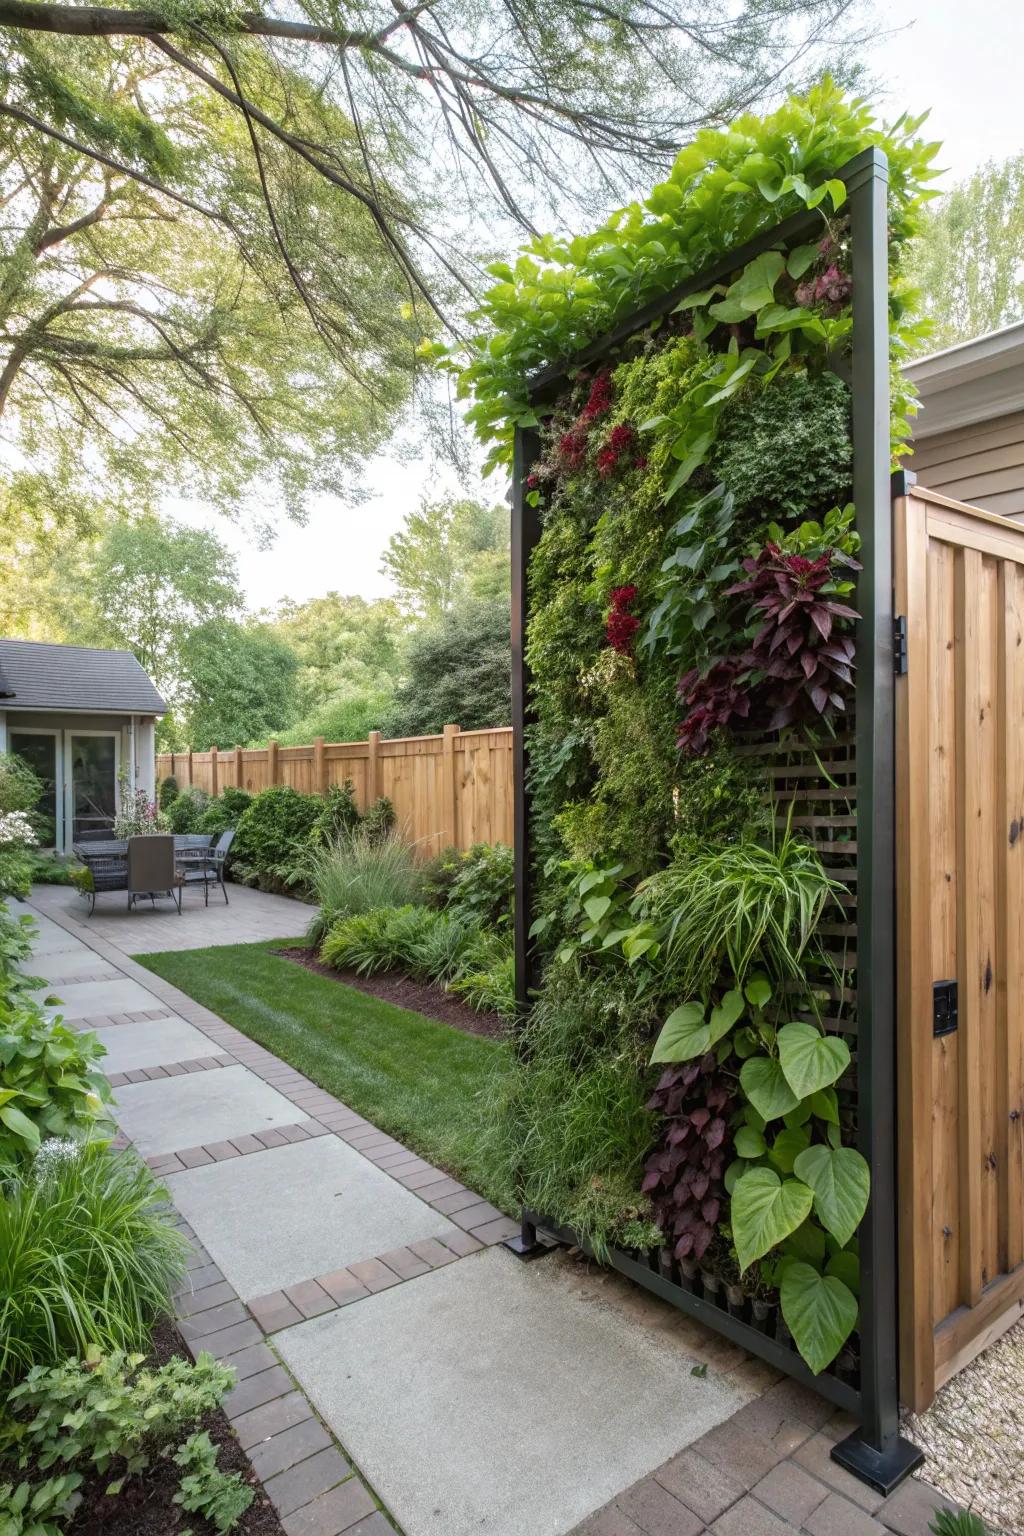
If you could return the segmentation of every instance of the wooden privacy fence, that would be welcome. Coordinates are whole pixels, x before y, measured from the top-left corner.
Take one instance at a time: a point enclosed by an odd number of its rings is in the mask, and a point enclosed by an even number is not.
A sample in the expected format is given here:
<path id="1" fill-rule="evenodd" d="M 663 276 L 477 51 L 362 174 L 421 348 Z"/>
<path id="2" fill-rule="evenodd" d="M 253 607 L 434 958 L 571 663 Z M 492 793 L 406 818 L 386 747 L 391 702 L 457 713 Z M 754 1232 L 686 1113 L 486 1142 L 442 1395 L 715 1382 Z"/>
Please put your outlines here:
<path id="1" fill-rule="evenodd" d="M 181 787 L 194 786 L 214 795 L 233 785 L 255 793 L 275 785 L 288 785 L 303 793 L 325 793 L 329 787 L 351 781 L 360 810 L 384 795 L 394 804 L 398 829 L 428 858 L 450 844 L 465 849 L 478 842 L 512 843 L 512 732 L 510 727 L 463 732 L 453 723 L 438 735 L 383 740 L 377 731 L 361 742 L 327 743 L 320 737 L 312 745 L 284 747 L 273 741 L 265 749 L 238 748 L 158 755 L 157 780 L 173 775 Z"/>
<path id="2" fill-rule="evenodd" d="M 901 1397 L 916 1410 L 927 1406 L 937 1388 L 1019 1317 L 1024 1303 L 1024 773 L 1024 526 L 914 486 L 894 504 L 896 611 L 906 617 L 907 671 L 897 680 L 898 972 L 900 1207 Z"/>

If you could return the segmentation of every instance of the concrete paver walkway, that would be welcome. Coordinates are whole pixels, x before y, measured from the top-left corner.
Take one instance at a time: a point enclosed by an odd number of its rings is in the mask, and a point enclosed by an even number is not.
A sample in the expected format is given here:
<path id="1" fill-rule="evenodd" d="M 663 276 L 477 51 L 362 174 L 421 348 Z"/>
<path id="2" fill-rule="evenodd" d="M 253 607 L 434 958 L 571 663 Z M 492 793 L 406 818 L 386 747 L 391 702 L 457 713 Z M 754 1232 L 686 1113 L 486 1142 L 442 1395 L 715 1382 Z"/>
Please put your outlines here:
<path id="1" fill-rule="evenodd" d="M 784 1536 L 798 1529 L 815 1536 L 924 1536 L 939 1495 L 915 1481 L 884 1504 L 829 1460 L 829 1446 L 848 1426 L 825 1403 L 617 1276 L 577 1264 L 563 1252 L 526 1266 L 498 1246 L 516 1224 L 172 986 L 138 966 L 118 945 L 136 946 L 143 922 L 176 932 L 177 914 L 84 923 L 67 890 L 32 895 L 42 926 L 36 950 L 75 1027 L 95 1027 L 111 1053 L 107 1061 L 121 1129 L 165 1181 L 194 1250 L 190 1285 L 177 1300 L 181 1331 L 193 1350 L 208 1349 L 238 1372 L 226 1411 L 292 1536 L 384 1536 L 398 1525 L 411 1536 L 631 1536 Z M 246 891 L 247 909 L 238 913 L 235 931 L 221 923 L 217 943 L 296 933 L 302 925 L 273 898 Z M 171 947 L 164 931 L 151 948 Z"/>

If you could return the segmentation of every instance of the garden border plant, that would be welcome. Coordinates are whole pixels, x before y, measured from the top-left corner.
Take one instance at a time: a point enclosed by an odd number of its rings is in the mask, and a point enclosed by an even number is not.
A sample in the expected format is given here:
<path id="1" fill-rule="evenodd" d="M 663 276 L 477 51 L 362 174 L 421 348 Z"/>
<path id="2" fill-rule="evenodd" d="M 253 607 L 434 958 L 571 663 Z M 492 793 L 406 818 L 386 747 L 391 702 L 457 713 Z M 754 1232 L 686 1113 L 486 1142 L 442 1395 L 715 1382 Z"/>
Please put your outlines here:
<path id="1" fill-rule="evenodd" d="M 673 1259 L 612 1250 L 615 1265 L 856 1413 L 862 1427 L 833 1453 L 857 1475 L 888 1492 L 920 1462 L 920 1454 L 900 1438 L 896 1389 L 896 1287 L 893 1173 L 892 651 L 889 468 L 889 312 L 892 299 L 896 337 L 907 334 L 900 290 L 889 291 L 886 218 L 905 235 L 932 150 L 911 141 L 913 122 L 881 135 L 860 103 L 849 105 L 828 84 L 760 125 L 747 118 L 730 134 L 704 135 L 647 202 L 568 248 L 544 237 L 513 267 L 501 267 L 481 315 L 488 324 L 460 378 L 479 430 L 513 461 L 513 702 L 516 792 L 516 952 L 518 1001 L 525 1013 L 540 978 L 545 934 L 537 928 L 532 812 L 551 787 L 531 771 L 530 746 L 536 728 L 529 683 L 541 640 L 531 633 L 527 582 L 543 530 L 541 507 L 551 481 L 580 471 L 590 453 L 594 423 L 602 422 L 595 472 L 603 478 L 647 464 L 634 435 L 603 422 L 611 408 L 610 363 L 683 309 L 692 312 L 692 333 L 711 359 L 682 380 L 672 408 L 642 423 L 667 472 L 666 503 L 712 458 L 721 410 L 752 375 L 770 380 L 800 348 L 851 352 L 855 526 L 838 510 L 820 548 L 765 547 L 745 572 L 715 569 L 720 595 L 746 595 L 759 624 L 741 652 L 683 679 L 679 694 L 690 711 L 679 734 L 684 751 L 699 751 L 712 732 L 745 723 L 760 731 L 823 721 L 823 738 L 857 667 L 855 731 L 859 803 L 857 1132 L 862 1153 L 842 1147 L 833 1089 L 850 1065 L 849 1048 L 803 1015 L 739 1022 L 771 996 L 721 995 L 709 1024 L 703 1002 L 686 1004 L 672 1017 L 691 1037 L 663 1048 L 662 1060 L 715 1059 L 709 1047 L 745 1030 L 753 1043 L 739 1080 L 746 1104 L 731 1179 L 744 1193 L 730 1217 L 740 1268 L 775 1252 L 791 1315 L 839 1313 L 818 1340 L 804 1328 L 803 1357 L 674 1282 Z M 620 866 L 584 872 L 578 888 L 579 944 L 600 954 L 621 947 L 628 967 L 658 966 L 663 936 L 617 888 L 630 874 Z M 629 660 L 642 626 L 642 609 L 621 579 L 609 582 L 608 652 Z M 822 1371 L 858 1317 L 852 1290 L 854 1232 L 860 1248 L 859 1385 Z M 544 457 L 539 428 L 587 367 L 592 381 L 557 427 Z M 784 1252 L 816 1211 L 822 1253 Z M 518 1251 L 535 1252 L 536 1226 L 552 1213 L 526 1211 Z M 842 601 L 841 563 L 857 570 L 856 611 Z M 714 603 L 702 602 L 686 618 L 691 630 L 713 619 Z M 787 1123 L 769 1147 L 765 1125 L 784 1115 Z M 899 400 L 894 435 L 906 435 L 905 402 Z M 825 240 L 816 207 L 832 204 Z M 800 653 L 802 675 L 777 662 Z M 606 688 L 615 670 L 597 655 Z M 567 689 L 589 685 L 563 670 Z M 630 303 L 653 294 L 646 307 L 629 314 Z M 890 167 L 897 196 L 887 209 Z M 704 1224 L 719 1222 L 717 1198 Z"/>

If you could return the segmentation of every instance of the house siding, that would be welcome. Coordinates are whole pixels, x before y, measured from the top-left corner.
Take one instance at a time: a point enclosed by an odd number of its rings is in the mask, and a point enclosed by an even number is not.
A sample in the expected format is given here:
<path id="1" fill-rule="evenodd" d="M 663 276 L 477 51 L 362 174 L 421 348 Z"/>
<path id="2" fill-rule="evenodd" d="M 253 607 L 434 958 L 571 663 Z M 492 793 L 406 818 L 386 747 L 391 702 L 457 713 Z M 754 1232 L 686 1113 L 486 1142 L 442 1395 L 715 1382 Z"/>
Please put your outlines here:
<path id="1" fill-rule="evenodd" d="M 1022 411 L 933 434 L 916 443 L 912 458 L 904 461 L 924 487 L 1001 515 L 1024 521 L 1024 415 Z"/>

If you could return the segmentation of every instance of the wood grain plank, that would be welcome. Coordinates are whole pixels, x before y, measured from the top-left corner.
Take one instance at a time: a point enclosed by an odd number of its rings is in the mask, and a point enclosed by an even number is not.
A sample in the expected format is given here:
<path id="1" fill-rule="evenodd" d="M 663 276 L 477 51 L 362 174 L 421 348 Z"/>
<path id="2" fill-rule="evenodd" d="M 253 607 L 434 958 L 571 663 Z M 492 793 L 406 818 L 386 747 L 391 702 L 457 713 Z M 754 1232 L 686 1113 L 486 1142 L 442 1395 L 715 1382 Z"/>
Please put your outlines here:
<path id="1" fill-rule="evenodd" d="M 934 1313 L 932 1259 L 932 1215 L 930 1203 L 919 1196 L 933 1185 L 931 987 L 929 928 L 931 912 L 930 807 L 928 788 L 929 735 L 928 578 L 926 507 L 912 498 L 897 498 L 894 507 L 894 570 L 896 611 L 906 614 L 909 668 L 896 685 L 896 789 L 898 806 L 896 859 L 897 969 L 897 1123 L 898 1135 L 900 1306 L 900 1379 L 902 1400 L 916 1411 L 924 1411 L 934 1396 Z"/>
<path id="2" fill-rule="evenodd" d="M 1004 561 L 1000 566 L 997 704 L 997 784 L 993 852 L 996 874 L 996 915 L 999 956 L 997 967 L 997 1054 L 996 1151 L 999 1180 L 999 1269 L 1006 1273 L 1024 1262 L 1024 1034 L 1020 1002 L 1024 991 L 1024 579 L 1016 566 Z"/>
<path id="3" fill-rule="evenodd" d="M 960 1295 L 963 1303 L 973 1306 L 981 1299 L 983 1233 L 981 1088 L 982 982 L 981 936 L 977 916 L 982 896 L 982 861 L 984 854 L 979 836 L 981 760 L 978 728 L 982 705 L 978 624 L 982 593 L 982 555 L 976 547 L 959 550 L 955 571 L 956 758 L 958 787 L 957 828 L 957 861 L 960 883 L 958 906 L 959 1059 L 959 1146 L 960 1224 L 958 1239 Z"/>

